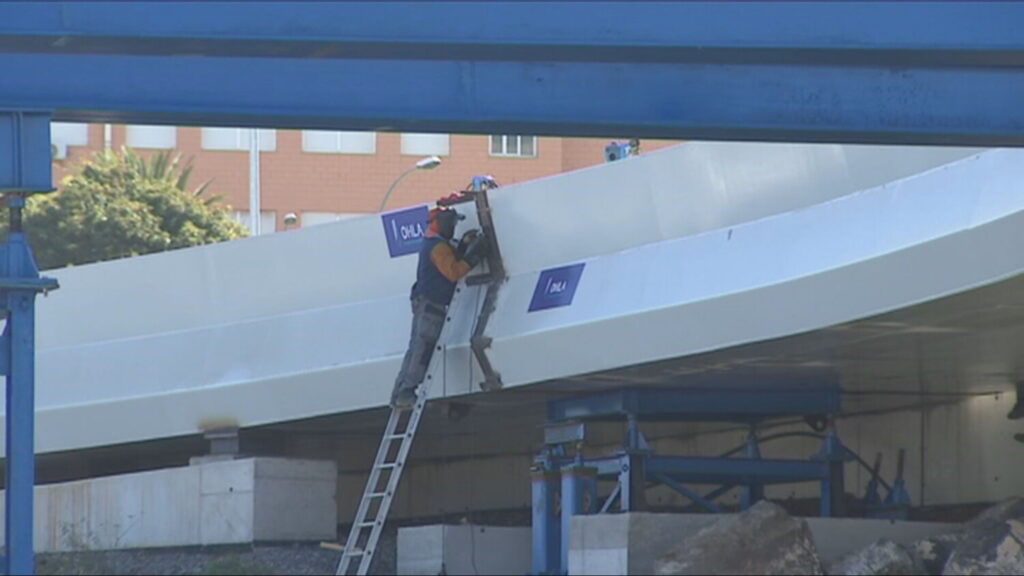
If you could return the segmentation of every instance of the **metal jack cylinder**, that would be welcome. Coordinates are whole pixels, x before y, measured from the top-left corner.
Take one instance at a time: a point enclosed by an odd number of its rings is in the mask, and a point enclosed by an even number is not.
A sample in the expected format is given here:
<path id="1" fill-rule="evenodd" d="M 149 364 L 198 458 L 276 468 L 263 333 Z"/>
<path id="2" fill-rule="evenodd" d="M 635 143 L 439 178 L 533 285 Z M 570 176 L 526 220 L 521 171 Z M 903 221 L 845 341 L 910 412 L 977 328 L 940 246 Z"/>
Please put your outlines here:
<path id="1" fill-rule="evenodd" d="M 558 471 L 541 467 L 533 470 L 531 474 L 532 498 L 533 505 L 532 516 L 532 574 L 537 575 L 558 574 L 561 555 L 561 512 L 559 508 L 559 502 L 561 491 L 561 475 Z"/>

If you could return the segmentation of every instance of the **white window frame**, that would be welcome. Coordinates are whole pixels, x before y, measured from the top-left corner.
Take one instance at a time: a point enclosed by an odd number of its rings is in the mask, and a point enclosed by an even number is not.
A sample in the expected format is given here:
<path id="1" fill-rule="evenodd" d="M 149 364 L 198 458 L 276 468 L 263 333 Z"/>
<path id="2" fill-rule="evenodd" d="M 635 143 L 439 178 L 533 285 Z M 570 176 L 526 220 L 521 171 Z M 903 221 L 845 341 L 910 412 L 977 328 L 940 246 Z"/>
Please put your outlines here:
<path id="1" fill-rule="evenodd" d="M 67 150 L 69 146 L 88 146 L 89 142 L 89 125 L 82 123 L 73 123 L 51 122 L 51 143 L 54 159 L 63 159 L 67 157 Z"/>
<path id="2" fill-rule="evenodd" d="M 177 127 L 160 125 L 126 125 L 125 130 L 125 142 L 128 147 L 136 149 L 150 149 L 171 150 L 177 148 Z"/>
<path id="3" fill-rule="evenodd" d="M 302 130 L 302 151 L 310 153 L 324 153 L 362 155 L 376 155 L 376 132 L 348 131 L 334 131 Z M 367 137 L 369 140 L 369 146 L 365 146 Z M 327 141 L 328 145 L 321 145 L 323 141 Z"/>
<path id="4" fill-rule="evenodd" d="M 249 135 L 252 129 L 245 128 L 202 127 L 202 149 L 216 151 L 249 151 Z M 276 151 L 276 129 L 259 129 L 259 148 L 261 152 L 271 152 Z M 225 144 L 218 140 L 222 137 L 229 142 Z"/>
<path id="5" fill-rule="evenodd" d="M 401 133 L 401 154 L 411 156 L 450 156 L 451 142 L 450 134 L 444 133 Z M 429 146 L 422 137 L 443 137 L 444 144 L 443 147 L 437 147 Z"/>
<path id="6" fill-rule="evenodd" d="M 494 157 L 536 158 L 538 155 L 538 139 L 536 136 L 522 135 L 491 135 L 488 141 L 490 155 Z M 531 139 L 533 143 L 533 149 L 531 154 L 526 154 L 522 153 L 524 139 Z M 510 139 L 515 139 L 517 153 L 508 153 Z M 501 145 L 499 151 L 495 151 L 495 138 L 500 138 Z"/>

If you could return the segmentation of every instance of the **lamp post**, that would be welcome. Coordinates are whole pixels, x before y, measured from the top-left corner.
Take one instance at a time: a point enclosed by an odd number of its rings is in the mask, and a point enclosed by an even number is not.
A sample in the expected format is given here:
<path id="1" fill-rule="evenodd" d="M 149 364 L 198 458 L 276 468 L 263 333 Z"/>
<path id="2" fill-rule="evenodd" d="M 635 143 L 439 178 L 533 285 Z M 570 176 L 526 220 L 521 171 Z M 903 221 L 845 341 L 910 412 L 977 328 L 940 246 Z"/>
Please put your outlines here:
<path id="1" fill-rule="evenodd" d="M 260 144 L 259 133 L 258 129 L 252 128 L 250 134 L 249 162 L 250 176 L 250 236 L 257 236 L 261 234 L 261 206 L 260 153 L 259 148 Z"/>
<path id="2" fill-rule="evenodd" d="M 415 165 L 406 170 L 393 181 L 386 193 L 380 205 L 378 212 L 382 212 L 388 201 L 390 196 L 400 182 L 408 175 L 418 170 L 429 170 L 435 168 L 441 164 L 441 159 L 437 156 L 431 156 L 418 160 Z"/>

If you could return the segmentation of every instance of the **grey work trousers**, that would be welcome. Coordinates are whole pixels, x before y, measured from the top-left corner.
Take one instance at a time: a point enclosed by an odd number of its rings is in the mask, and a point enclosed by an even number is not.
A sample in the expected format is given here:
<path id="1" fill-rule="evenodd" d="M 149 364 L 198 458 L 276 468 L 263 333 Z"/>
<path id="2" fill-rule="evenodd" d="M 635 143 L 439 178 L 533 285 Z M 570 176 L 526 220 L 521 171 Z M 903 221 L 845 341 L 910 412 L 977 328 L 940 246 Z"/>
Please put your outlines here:
<path id="1" fill-rule="evenodd" d="M 411 301 L 413 317 L 410 340 L 401 368 L 395 382 L 392 399 L 403 389 L 415 390 L 425 377 L 435 347 L 438 341 L 445 322 L 445 315 L 441 306 L 430 303 L 425 298 L 417 298 Z"/>

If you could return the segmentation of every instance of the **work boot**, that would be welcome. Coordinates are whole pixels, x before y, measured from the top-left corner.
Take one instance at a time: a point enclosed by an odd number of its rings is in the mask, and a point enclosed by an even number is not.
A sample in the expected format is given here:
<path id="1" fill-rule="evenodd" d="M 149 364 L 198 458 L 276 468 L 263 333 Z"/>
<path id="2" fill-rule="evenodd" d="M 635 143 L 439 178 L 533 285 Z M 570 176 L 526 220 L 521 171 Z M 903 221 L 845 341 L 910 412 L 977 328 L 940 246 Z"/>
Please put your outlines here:
<path id="1" fill-rule="evenodd" d="M 403 410 L 412 408 L 416 404 L 417 398 L 415 388 L 401 388 L 393 398 L 391 404 L 394 409 Z"/>

